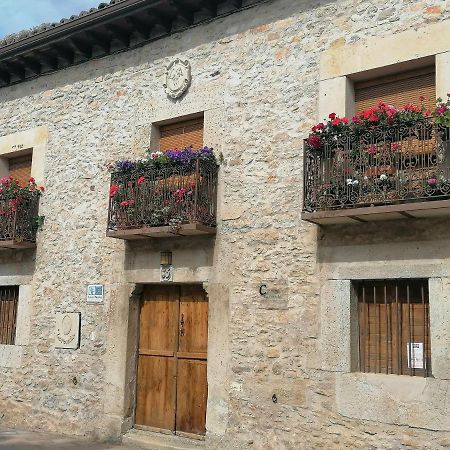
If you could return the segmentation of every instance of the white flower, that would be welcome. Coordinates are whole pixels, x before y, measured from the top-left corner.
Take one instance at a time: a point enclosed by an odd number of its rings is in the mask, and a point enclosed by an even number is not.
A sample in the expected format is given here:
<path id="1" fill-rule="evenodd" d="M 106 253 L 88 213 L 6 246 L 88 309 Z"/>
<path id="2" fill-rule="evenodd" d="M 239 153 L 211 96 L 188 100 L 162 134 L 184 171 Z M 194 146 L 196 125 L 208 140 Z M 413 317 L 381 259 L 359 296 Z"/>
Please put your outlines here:
<path id="1" fill-rule="evenodd" d="M 346 183 L 348 186 L 353 184 L 353 179 L 350 178 L 346 180 Z"/>
<path id="2" fill-rule="evenodd" d="M 364 181 L 368 181 L 368 177 L 366 176 L 364 176 Z"/>
<path id="3" fill-rule="evenodd" d="M 351 183 L 355 186 L 356 186 L 360 183 L 359 182 L 358 180 L 353 180 L 353 183 Z"/>
<path id="4" fill-rule="evenodd" d="M 152 152 L 151 155 L 151 159 L 153 159 L 157 158 L 163 154 L 161 151 L 156 151 L 158 152 Z"/>
<path id="5" fill-rule="evenodd" d="M 385 174 L 381 174 L 380 176 L 380 180 L 384 180 L 383 181 L 388 179 L 388 176 Z"/>

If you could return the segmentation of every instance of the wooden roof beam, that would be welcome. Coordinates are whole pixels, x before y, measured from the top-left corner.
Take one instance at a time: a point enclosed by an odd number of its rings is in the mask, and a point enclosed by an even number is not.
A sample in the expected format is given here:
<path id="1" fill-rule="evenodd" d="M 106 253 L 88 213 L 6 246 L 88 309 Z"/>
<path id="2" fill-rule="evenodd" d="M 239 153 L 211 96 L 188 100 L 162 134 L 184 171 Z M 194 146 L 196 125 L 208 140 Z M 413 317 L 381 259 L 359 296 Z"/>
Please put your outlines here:
<path id="1" fill-rule="evenodd" d="M 126 18 L 126 21 L 129 25 L 133 33 L 140 35 L 143 39 L 148 39 L 150 33 L 151 27 L 151 26 L 137 19 L 136 17 L 131 16 Z"/>
<path id="2" fill-rule="evenodd" d="M 108 53 L 110 52 L 111 44 L 111 40 L 103 33 L 101 33 L 97 31 L 91 30 L 87 30 L 85 33 L 86 36 L 90 38 L 93 42 L 93 46 L 96 46 L 100 48 L 104 53 Z"/>
<path id="3" fill-rule="evenodd" d="M 7 71 L 11 74 L 16 75 L 19 79 L 24 80 L 26 77 L 26 73 L 25 66 L 20 63 L 11 61 L 8 61 L 4 62 L 5 67 L 6 65 Z"/>
<path id="4" fill-rule="evenodd" d="M 90 59 L 92 56 L 92 46 L 87 44 L 79 39 L 73 37 L 69 39 L 68 38 L 68 43 L 72 50 L 77 54 L 83 57 L 83 58 Z"/>
<path id="5" fill-rule="evenodd" d="M 112 40 L 116 40 L 118 41 L 126 47 L 129 47 L 130 43 L 131 32 L 125 30 L 121 27 L 117 25 L 112 23 L 109 23 L 105 25 L 105 27 L 110 33 L 110 38 L 112 42 Z"/>
<path id="6" fill-rule="evenodd" d="M 17 59 L 25 68 L 32 72 L 33 75 L 37 75 L 41 74 L 42 70 L 42 66 L 40 62 L 34 58 L 29 56 L 19 56 Z"/>

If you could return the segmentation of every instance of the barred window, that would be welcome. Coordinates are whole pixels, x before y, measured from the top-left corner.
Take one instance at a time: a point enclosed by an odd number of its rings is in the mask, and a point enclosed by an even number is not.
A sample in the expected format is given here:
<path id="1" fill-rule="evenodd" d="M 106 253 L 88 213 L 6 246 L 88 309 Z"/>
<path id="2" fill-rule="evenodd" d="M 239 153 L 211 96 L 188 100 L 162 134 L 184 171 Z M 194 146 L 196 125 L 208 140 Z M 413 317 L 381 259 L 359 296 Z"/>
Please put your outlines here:
<path id="1" fill-rule="evenodd" d="M 421 278 L 413 280 L 367 280 L 355 283 L 358 300 L 359 332 L 359 371 L 366 372 L 431 377 L 431 352 L 430 337 L 428 281 Z"/>
<path id="2" fill-rule="evenodd" d="M 16 332 L 17 311 L 19 291 L 19 286 L 4 286 L 0 288 L 0 344 L 9 345 L 14 345 Z"/>

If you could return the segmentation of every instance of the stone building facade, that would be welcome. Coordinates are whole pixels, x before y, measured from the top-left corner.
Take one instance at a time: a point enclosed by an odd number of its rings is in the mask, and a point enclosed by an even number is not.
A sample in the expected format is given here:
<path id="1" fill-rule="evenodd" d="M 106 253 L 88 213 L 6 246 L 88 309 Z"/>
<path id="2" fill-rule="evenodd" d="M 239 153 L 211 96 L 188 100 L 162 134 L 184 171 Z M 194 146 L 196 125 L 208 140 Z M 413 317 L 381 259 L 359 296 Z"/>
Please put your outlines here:
<path id="1" fill-rule="evenodd" d="M 0 424 L 115 440 L 133 429 L 136 349 L 139 298 L 145 284 L 160 284 L 160 252 L 172 251 L 175 283 L 201 283 L 209 297 L 208 352 L 208 399 L 204 448 L 230 449 L 399 448 L 438 449 L 450 446 L 450 330 L 449 326 L 450 230 L 445 217 L 320 226 L 301 220 L 303 185 L 303 141 L 312 125 L 332 111 L 350 116 L 354 110 L 353 81 L 430 64 L 435 65 L 437 95 L 445 95 L 450 89 L 450 2 L 441 0 L 379 2 L 362 0 L 308 1 L 274 0 L 261 2 L 140 46 L 0 88 L 0 156 L 9 155 L 19 148 L 33 148 L 32 175 L 47 189 L 40 202 L 40 213 L 46 218 L 35 249 L 5 250 L 0 255 L 0 286 L 20 286 L 15 345 L 0 345 Z M 204 142 L 223 156 L 219 172 L 217 235 L 125 241 L 106 237 L 109 179 L 106 162 L 143 155 L 145 147 L 158 143 L 159 125 L 191 117 L 204 114 Z M 428 278 L 433 376 L 428 378 L 362 373 L 354 370 L 352 334 L 352 282 L 359 279 Z M 56 314 L 63 312 L 81 312 L 80 349 L 55 349 Z M 181 98 L 171 99 L 164 90 L 165 69 L 176 57 L 190 62 L 193 82 Z M 86 286 L 103 283 L 106 295 L 102 304 L 86 303 Z"/>

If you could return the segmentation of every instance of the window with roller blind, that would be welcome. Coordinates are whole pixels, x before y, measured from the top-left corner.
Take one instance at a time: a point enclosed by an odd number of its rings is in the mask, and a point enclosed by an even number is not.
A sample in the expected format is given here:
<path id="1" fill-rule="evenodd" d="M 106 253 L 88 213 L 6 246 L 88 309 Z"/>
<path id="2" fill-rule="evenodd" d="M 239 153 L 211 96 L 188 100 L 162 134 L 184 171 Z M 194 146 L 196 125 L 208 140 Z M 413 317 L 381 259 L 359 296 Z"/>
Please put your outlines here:
<path id="1" fill-rule="evenodd" d="M 17 314 L 19 294 L 19 286 L 0 286 L 0 344 L 5 345 L 14 345 L 15 341 L 17 318 Z"/>
<path id="2" fill-rule="evenodd" d="M 421 69 L 362 82 L 355 83 L 355 108 L 357 113 L 374 106 L 381 100 L 388 104 L 400 109 L 408 103 L 419 104 L 419 97 L 425 97 L 425 105 L 428 106 L 435 104 L 436 94 L 435 69 L 433 66 Z"/>
<path id="3" fill-rule="evenodd" d="M 8 161 L 9 171 L 9 175 L 18 180 L 21 185 L 24 186 L 28 183 L 31 176 L 32 158 L 32 154 L 27 154 L 29 155 L 24 155 L 10 158 Z"/>
<path id="4" fill-rule="evenodd" d="M 160 151 L 163 151 L 177 149 L 181 149 L 192 146 L 194 150 L 200 149 L 204 146 L 203 141 L 203 134 L 204 124 L 203 117 L 195 119 L 166 125 L 160 127 L 160 142 L 159 147 Z"/>
<path id="5" fill-rule="evenodd" d="M 424 279 L 404 279 L 400 280 L 368 280 L 356 282 L 355 286 L 358 302 L 359 344 L 359 371 L 364 372 L 418 376 L 426 377 L 431 376 L 431 351 L 428 280 Z"/>

